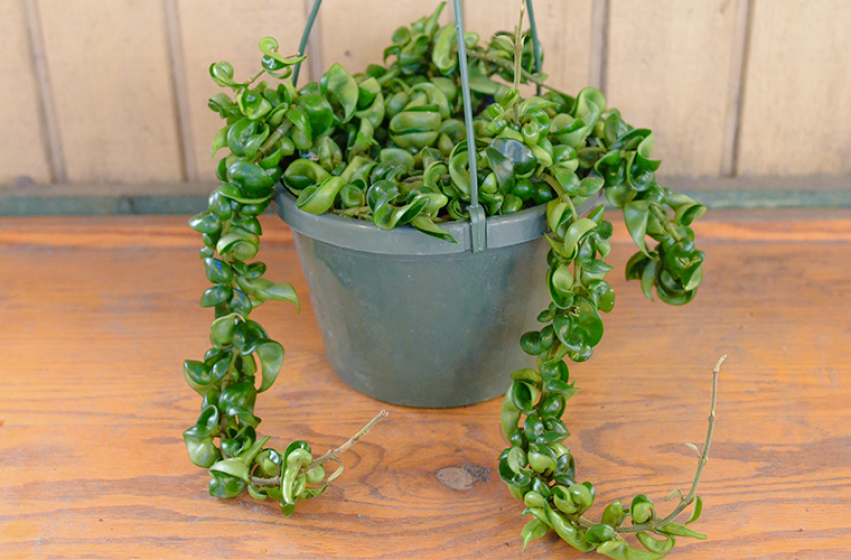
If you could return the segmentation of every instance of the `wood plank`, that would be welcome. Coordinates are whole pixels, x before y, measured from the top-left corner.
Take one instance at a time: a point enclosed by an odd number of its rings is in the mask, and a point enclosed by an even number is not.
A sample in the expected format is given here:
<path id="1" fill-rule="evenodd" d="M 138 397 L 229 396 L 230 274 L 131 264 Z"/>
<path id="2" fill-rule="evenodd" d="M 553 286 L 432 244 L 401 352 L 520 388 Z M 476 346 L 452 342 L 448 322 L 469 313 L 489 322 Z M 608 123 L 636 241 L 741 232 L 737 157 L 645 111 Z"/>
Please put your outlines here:
<path id="1" fill-rule="evenodd" d="M 175 180 L 183 177 L 178 139 L 174 96 L 170 76 L 163 3 L 120 0 L 104 3 L 97 0 L 38 0 L 39 12 L 43 28 L 47 62 L 54 94 L 58 121 L 70 181 L 116 181 Z"/>
<path id="2" fill-rule="evenodd" d="M 0 120 L 3 124 L 4 137 L 15 140 L 3 142 L 0 148 L 0 184 L 42 182 L 49 182 L 52 178 L 43 127 L 38 124 L 42 121 L 39 104 L 39 95 L 27 30 L 23 0 L 0 0 L 0 21 L 4 21 L 3 28 L 4 32 L 0 34 L 0 52 L 5 53 L 0 59 L 0 74 L 8 79 L 0 80 L 0 96 L 4 101 L 0 106 Z"/>
<path id="3" fill-rule="evenodd" d="M 282 518 L 273 506 L 244 499 L 221 501 L 206 496 L 206 474 L 189 463 L 179 434 L 197 415 L 198 400 L 180 379 L 180 360 L 202 353 L 211 314 L 195 304 L 206 283 L 196 255 L 197 241 L 180 218 L 129 218 L 0 220 L 0 283 L 3 367 L 0 371 L 0 556 L 72 558 L 384 558 L 405 559 L 581 557 L 552 536 L 534 542 L 521 554 L 522 505 L 509 496 L 495 472 L 495 457 L 504 446 L 497 424 L 499 400 L 459 409 L 428 411 L 389 406 L 392 415 L 346 455 L 346 472 L 323 497 L 303 503 L 294 517 Z M 841 559 L 849 556 L 847 514 L 851 468 L 851 363 L 851 316 L 842 304 L 851 298 L 851 283 L 845 265 L 851 258 L 851 245 L 807 234 L 825 229 L 819 223 L 790 219 L 789 213 L 718 214 L 703 222 L 706 280 L 697 299 L 687 307 L 674 309 L 644 299 L 635 285 L 612 273 L 619 303 L 606 320 L 606 336 L 591 362 L 571 368 L 583 391 L 571 401 L 566 418 L 581 477 L 597 481 L 600 504 L 643 490 L 659 501 L 673 488 L 688 485 L 695 460 L 682 441 L 700 441 L 704 431 L 711 366 L 722 352 L 731 356 L 722 372 L 715 441 L 700 491 L 707 503 L 696 529 L 709 533 L 709 541 L 680 540 L 672 558 L 745 560 L 754 558 Z M 265 306 L 256 312 L 260 321 L 287 346 L 284 377 L 257 403 L 263 429 L 280 446 L 290 438 L 307 437 L 320 451 L 340 444 L 383 405 L 348 389 L 328 368 L 301 272 L 286 227 L 273 218 L 263 226 L 278 241 L 263 248 L 270 278 L 291 280 L 302 295 L 304 310 L 298 317 L 289 306 Z M 446 470 L 466 467 L 486 468 L 459 490 L 447 485 Z M 619 227 L 610 260 L 619 270 L 635 249 Z M 837 218 L 848 235 L 851 212 Z M 651 356 L 658 364 L 636 363 L 635 356 Z M 775 229 L 779 237 L 769 242 L 763 232 Z M 742 243 L 742 229 L 758 237 Z M 797 240 L 784 237 L 790 229 L 801 233 Z"/>
<path id="4" fill-rule="evenodd" d="M 779 0 L 769 2 L 755 1 L 743 107 L 738 172 L 742 174 L 771 174 L 848 173 L 851 169 L 851 88 L 851 69 L 848 64 L 848 54 L 851 50 L 851 37 L 847 32 L 851 19 L 851 4 L 841 0 L 828 0 L 814 3 L 803 0 Z"/>
<path id="5" fill-rule="evenodd" d="M 587 0 L 537 0 L 533 3 L 539 37 L 544 50 L 543 70 L 549 77 L 549 83 L 567 93 L 574 95 L 584 87 L 590 85 L 591 75 L 591 25 L 592 3 Z M 479 33 L 484 43 L 496 31 L 514 31 L 518 21 L 520 2 L 514 0 L 489 3 L 478 0 L 472 0 L 465 3 L 465 27 Z M 524 29 L 528 29 L 529 19 L 524 17 Z"/>
<path id="6" fill-rule="evenodd" d="M 237 79 L 247 79 L 259 69 L 261 54 L 257 45 L 264 36 L 272 36 L 278 39 L 282 53 L 293 54 L 297 51 L 300 37 L 306 20 L 304 6 L 301 1 L 281 0 L 258 2 L 246 2 L 238 0 L 217 1 L 214 8 L 206 0 L 178 0 L 177 5 L 184 55 L 192 135 L 199 180 L 215 179 L 215 161 L 210 158 L 210 147 L 215 134 L 223 125 L 223 121 L 207 107 L 207 101 L 211 95 L 225 90 L 216 85 L 209 76 L 209 67 L 213 62 L 228 61 L 234 66 Z M 304 68 L 302 81 L 309 77 Z"/>
<path id="7" fill-rule="evenodd" d="M 371 63 L 381 63 L 384 49 L 391 44 L 391 36 L 399 26 L 408 26 L 414 21 L 431 13 L 437 6 L 437 2 L 423 2 L 419 0 L 395 0 L 391 3 L 384 0 L 360 0 L 355 7 L 349 0 L 325 0 L 322 5 L 318 21 L 321 28 L 321 39 L 322 67 L 326 69 L 335 63 L 340 63 L 351 73 L 361 72 Z M 442 12 L 440 22 L 444 24 L 450 21 L 448 5 Z"/>
<path id="8" fill-rule="evenodd" d="M 732 61 L 736 16 L 736 3 L 728 0 L 709 0 L 702 2 L 683 0 L 666 0 L 650 3 L 639 0 L 610 0 L 607 89 L 609 104 L 620 109 L 626 121 L 636 126 L 653 129 L 656 137 L 655 156 L 662 159 L 661 175 L 716 175 L 720 172 L 724 145 L 724 124 L 727 113 L 730 67 Z"/>

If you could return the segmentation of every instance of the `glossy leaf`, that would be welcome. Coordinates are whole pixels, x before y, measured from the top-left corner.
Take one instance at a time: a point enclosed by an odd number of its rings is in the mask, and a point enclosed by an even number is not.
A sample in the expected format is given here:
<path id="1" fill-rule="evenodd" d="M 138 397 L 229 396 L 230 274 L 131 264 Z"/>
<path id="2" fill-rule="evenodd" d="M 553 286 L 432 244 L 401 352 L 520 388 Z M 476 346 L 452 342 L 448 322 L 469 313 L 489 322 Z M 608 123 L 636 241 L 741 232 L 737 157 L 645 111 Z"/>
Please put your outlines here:
<path id="1" fill-rule="evenodd" d="M 673 548 L 676 542 L 674 535 L 664 535 L 666 540 L 659 540 L 651 536 L 646 532 L 638 532 L 636 536 L 643 546 L 650 552 L 661 554 L 665 554 Z"/>
<path id="2" fill-rule="evenodd" d="M 707 539 L 706 535 L 699 533 L 679 524 L 671 522 L 659 528 L 659 532 L 671 535 L 687 537 L 703 540 Z"/>
<path id="3" fill-rule="evenodd" d="M 598 553 L 614 560 L 660 560 L 665 555 L 640 550 L 629 546 L 625 541 L 619 540 L 612 540 L 601 544 L 595 549 Z"/>

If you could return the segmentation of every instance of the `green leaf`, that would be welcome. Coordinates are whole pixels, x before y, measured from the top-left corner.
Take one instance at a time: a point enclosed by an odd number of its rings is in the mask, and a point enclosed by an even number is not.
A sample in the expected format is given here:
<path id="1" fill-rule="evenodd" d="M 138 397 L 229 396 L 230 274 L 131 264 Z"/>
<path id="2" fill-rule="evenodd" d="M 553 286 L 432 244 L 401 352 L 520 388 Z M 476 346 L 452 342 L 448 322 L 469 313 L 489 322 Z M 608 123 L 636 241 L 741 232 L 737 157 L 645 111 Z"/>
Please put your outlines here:
<path id="1" fill-rule="evenodd" d="M 184 375 L 185 379 L 192 389 L 202 395 L 204 395 L 215 388 L 210 385 L 212 381 L 210 369 L 205 363 L 187 359 L 184 363 Z"/>
<path id="2" fill-rule="evenodd" d="M 298 299 L 295 290 L 290 284 L 279 282 L 273 282 L 265 278 L 251 279 L 244 277 L 238 277 L 237 282 L 241 289 L 249 295 L 263 301 L 270 300 L 291 302 L 299 306 Z"/>
<path id="3" fill-rule="evenodd" d="M 604 329 L 603 323 L 597 310 L 593 303 L 588 299 L 582 296 L 577 296 L 575 302 L 577 308 L 579 313 L 573 328 L 581 337 L 585 344 L 592 347 L 596 346 L 602 338 Z"/>
<path id="4" fill-rule="evenodd" d="M 411 220 L 411 225 L 423 232 L 439 239 L 453 243 L 458 243 L 458 241 L 450 234 L 433 222 L 430 217 L 422 215 L 418 215 Z"/>
<path id="5" fill-rule="evenodd" d="M 653 300 L 652 293 L 652 289 L 656 284 L 656 271 L 658 264 L 656 260 L 649 260 L 645 266 L 641 274 L 641 288 L 646 298 L 652 301 Z"/>
<path id="6" fill-rule="evenodd" d="M 265 169 L 258 165 L 241 158 L 236 160 L 228 166 L 227 171 L 228 177 L 231 182 L 240 186 L 247 197 L 262 197 L 268 195 L 271 188 L 281 176 L 281 172 L 279 168 Z"/>
<path id="7" fill-rule="evenodd" d="M 228 285 L 220 284 L 206 290 L 202 295 L 200 302 L 200 307 L 212 307 L 221 303 L 227 302 L 231 298 L 232 292 L 231 288 Z"/>
<path id="8" fill-rule="evenodd" d="M 625 541 L 619 540 L 612 540 L 601 544 L 597 547 L 596 551 L 604 556 L 616 560 L 660 560 L 665 555 L 640 550 L 629 546 Z"/>
<path id="9" fill-rule="evenodd" d="M 244 481 L 244 482 L 248 482 L 250 477 L 248 469 L 244 462 L 237 458 L 229 458 L 220 461 L 213 465 L 210 469 L 211 472 L 217 472 L 227 474 Z"/>
<path id="10" fill-rule="evenodd" d="M 638 532 L 636 536 L 643 546 L 649 551 L 654 553 L 665 554 L 673 548 L 676 542 L 674 535 L 666 535 L 666 540 L 658 540 L 652 537 L 647 532 Z"/>
<path id="11" fill-rule="evenodd" d="M 615 535 L 615 531 L 613 527 L 607 524 L 600 523 L 591 527 L 586 531 L 585 538 L 589 543 L 601 543 L 611 541 Z"/>
<path id="12" fill-rule="evenodd" d="M 192 433 L 192 429 L 184 432 L 183 436 L 185 445 L 191 461 L 194 465 L 204 468 L 209 468 L 222 458 L 218 449 L 213 442 L 211 437 L 198 437 Z"/>
<path id="13" fill-rule="evenodd" d="M 204 258 L 204 263 L 207 277 L 209 281 L 215 284 L 229 284 L 233 279 L 233 270 L 228 264 L 218 259 L 212 258 Z"/>
<path id="14" fill-rule="evenodd" d="M 703 504 L 702 498 L 699 496 L 695 496 L 693 509 L 692 516 L 685 523 L 686 526 L 696 521 L 700 518 L 702 512 Z"/>
<path id="15" fill-rule="evenodd" d="M 215 234 L 221 230 L 222 224 L 218 216 L 208 211 L 206 211 L 192 217 L 189 221 L 189 224 L 192 229 L 203 234 Z"/>
<path id="16" fill-rule="evenodd" d="M 218 130 L 214 138 L 211 150 L 211 158 L 214 158 L 217 152 L 222 148 L 227 146 L 227 136 L 230 126 L 226 126 Z"/>
<path id="17" fill-rule="evenodd" d="M 224 472 L 211 470 L 212 477 L 209 487 L 209 492 L 211 496 L 219 498 L 232 498 L 241 494 L 245 488 L 246 483 L 241 479 Z"/>
<path id="18" fill-rule="evenodd" d="M 611 285 L 604 280 L 592 280 L 587 283 L 588 294 L 592 301 L 600 311 L 608 313 L 613 309 L 615 302 L 615 292 Z"/>
<path id="19" fill-rule="evenodd" d="M 245 381 L 241 381 L 230 385 L 219 396 L 218 408 L 225 411 L 229 416 L 233 416 L 241 411 L 253 413 L 256 399 L 257 391 L 251 383 Z"/>
<path id="20" fill-rule="evenodd" d="M 574 248 L 581 238 L 590 231 L 596 228 L 597 224 L 592 220 L 586 218 L 582 218 L 573 223 L 568 229 L 564 237 L 564 244 L 566 248 Z"/>
<path id="21" fill-rule="evenodd" d="M 649 256 L 645 240 L 648 221 L 650 211 L 649 207 L 651 203 L 649 200 L 629 201 L 624 207 L 624 219 L 628 230 L 636 245 L 645 255 Z"/>
<path id="22" fill-rule="evenodd" d="M 531 384 L 524 382 L 515 380 L 509 390 L 511 395 L 512 402 L 516 408 L 526 414 L 532 413 L 536 402 L 540 394 L 538 390 Z"/>
<path id="23" fill-rule="evenodd" d="M 235 231 L 220 238 L 216 247 L 216 251 L 220 254 L 226 257 L 233 255 L 237 260 L 243 262 L 249 260 L 255 256 L 259 248 L 258 241 L 255 236 L 243 231 Z"/>
<path id="24" fill-rule="evenodd" d="M 233 78 L 234 74 L 233 66 L 227 62 L 212 63 L 209 69 L 210 75 L 216 84 L 222 87 L 231 87 L 235 89 L 245 85 L 234 82 Z"/>
<path id="25" fill-rule="evenodd" d="M 606 110 L 606 99 L 602 92 L 595 88 L 591 87 L 587 87 L 580 91 L 576 101 L 575 111 L 573 116 L 577 118 L 582 118 L 587 114 L 596 110 L 598 115 Z M 590 123 L 592 127 L 594 123 Z"/>
<path id="26" fill-rule="evenodd" d="M 211 329 L 211 337 L 214 344 L 220 347 L 231 343 L 234 331 L 240 317 L 237 313 L 233 313 L 216 319 L 212 324 Z"/>
<path id="27" fill-rule="evenodd" d="M 521 537 L 523 540 L 523 551 L 530 541 L 544 536 L 549 531 L 549 527 L 537 519 L 533 519 L 525 525 L 521 532 Z"/>
<path id="28" fill-rule="evenodd" d="M 339 192 L 346 184 L 342 177 L 330 176 L 319 185 L 306 188 L 299 195 L 296 202 L 297 207 L 301 210 L 308 213 L 317 215 L 322 214 L 330 210 L 333 206 Z"/>
<path id="29" fill-rule="evenodd" d="M 622 503 L 619 499 L 607 506 L 604 511 L 601 518 L 602 523 L 615 527 L 619 526 L 624 517 L 624 511 Z"/>
<path id="30" fill-rule="evenodd" d="M 328 172 L 315 162 L 302 158 L 295 161 L 288 165 L 286 170 L 283 175 L 283 183 L 292 191 L 298 193 L 308 187 L 318 185 L 324 181 L 330 176 Z"/>
<path id="31" fill-rule="evenodd" d="M 256 350 L 258 356 L 261 362 L 262 380 L 261 385 L 257 392 L 263 392 L 272 386 L 282 367 L 284 356 L 284 347 L 278 342 L 269 340 L 263 344 L 259 345 Z"/>
<path id="32" fill-rule="evenodd" d="M 279 79 L 286 79 L 292 72 L 290 67 L 303 61 L 307 56 L 302 56 L 284 57 L 278 53 L 279 44 L 273 37 L 264 37 L 259 43 L 259 48 L 264 54 L 261 64 L 268 74 Z"/>
<path id="33" fill-rule="evenodd" d="M 342 109 L 342 114 L 339 120 L 344 123 L 349 121 L 357 108 L 357 102 L 359 93 L 358 86 L 355 80 L 339 63 L 335 63 L 330 68 L 320 79 L 320 89 L 323 95 L 330 98 L 332 102 Z"/>
<path id="34" fill-rule="evenodd" d="M 699 533 L 679 524 L 671 522 L 663 526 L 658 529 L 659 532 L 671 535 L 687 537 L 703 540 L 707 539 L 706 535 Z"/>

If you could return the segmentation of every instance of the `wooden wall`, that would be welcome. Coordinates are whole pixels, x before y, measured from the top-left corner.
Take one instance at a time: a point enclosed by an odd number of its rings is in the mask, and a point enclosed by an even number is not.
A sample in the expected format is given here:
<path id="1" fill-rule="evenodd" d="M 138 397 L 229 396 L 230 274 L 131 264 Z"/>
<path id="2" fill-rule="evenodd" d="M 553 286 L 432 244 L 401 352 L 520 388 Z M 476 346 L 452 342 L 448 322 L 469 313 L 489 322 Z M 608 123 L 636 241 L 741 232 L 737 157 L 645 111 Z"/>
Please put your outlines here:
<path id="1" fill-rule="evenodd" d="M 654 129 L 665 175 L 703 177 L 841 175 L 851 172 L 851 2 L 835 0 L 535 0 L 534 7 L 546 54 L 545 69 L 557 86 L 573 93 L 588 84 L 600 87 L 630 123 Z M 0 145 L 0 185 L 63 183 L 178 183 L 212 179 L 209 143 L 220 124 L 217 116 L 206 108 L 206 99 L 218 89 L 206 75 L 210 62 L 226 59 L 234 64 L 239 78 L 259 64 L 258 39 L 268 34 L 278 38 L 284 51 L 295 51 L 312 0 L 0 0 L 0 88 L 3 141 Z M 337 60 L 354 71 L 379 58 L 394 29 L 432 10 L 437 2 L 420 0 L 325 0 L 308 51 L 312 61 L 303 71 L 311 78 Z M 465 26 L 484 35 L 514 26 L 519 1 L 465 0 Z M 442 19 L 448 22 L 453 10 L 447 8 Z"/>

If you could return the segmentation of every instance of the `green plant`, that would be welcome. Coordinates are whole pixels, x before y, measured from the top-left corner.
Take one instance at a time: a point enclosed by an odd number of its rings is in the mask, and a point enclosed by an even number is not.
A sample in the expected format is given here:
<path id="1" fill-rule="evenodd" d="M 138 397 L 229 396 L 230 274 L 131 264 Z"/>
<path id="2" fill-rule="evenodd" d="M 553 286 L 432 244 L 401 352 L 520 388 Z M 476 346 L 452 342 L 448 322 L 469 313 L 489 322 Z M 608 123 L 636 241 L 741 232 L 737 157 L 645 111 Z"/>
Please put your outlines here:
<path id="1" fill-rule="evenodd" d="M 227 63 L 214 65 L 210 71 L 217 83 L 235 88 L 236 103 L 222 95 L 212 97 L 209 104 L 225 113 L 230 123 L 215 136 L 213 153 L 227 145 L 232 155 L 220 162 L 218 173 L 223 182 L 209 197 L 207 210 L 189 220 L 192 228 L 201 234 L 204 245 L 200 252 L 208 280 L 214 285 L 201 296 L 200 305 L 216 310 L 210 334 L 211 347 L 201 361 L 185 360 L 184 379 L 203 399 L 197 423 L 182 434 L 192 463 L 210 470 L 209 493 L 218 498 L 232 498 L 247 490 L 253 498 L 277 500 L 283 513 L 290 516 L 297 501 L 319 496 L 343 470 L 338 455 L 363 436 L 386 412 L 379 413 L 365 428 L 341 447 L 315 459 L 308 443 L 302 440 L 292 441 L 283 452 L 264 447 L 270 438 L 258 438 L 256 429 L 262 420 L 253 414 L 257 394 L 271 388 L 281 369 L 284 357 L 284 346 L 272 339 L 261 325 L 249 318 L 251 311 L 268 300 L 299 303 L 292 285 L 265 279 L 266 264 L 259 261 L 248 263 L 258 251 L 262 229 L 257 218 L 269 205 L 275 184 L 282 176 L 278 165 L 285 151 L 286 133 L 293 121 L 283 121 L 287 107 L 278 93 L 265 95 L 248 87 L 264 72 L 257 73 L 248 83 L 238 84 L 232 80 L 233 70 Z M 277 54 L 277 44 L 267 39 L 262 42 L 264 71 L 277 78 L 286 78 L 302 57 L 285 58 Z M 340 466 L 328 476 L 323 464 L 333 460 Z"/>
<path id="2" fill-rule="evenodd" d="M 211 495 L 232 497 L 247 488 L 254 497 L 278 499 L 284 512 L 291 514 L 295 500 L 319 495 L 338 471 L 320 485 L 325 473 L 305 442 L 296 441 L 283 453 L 263 448 L 268 438 L 256 439 L 255 394 L 269 388 L 281 367 L 283 348 L 247 317 L 252 308 L 267 300 L 298 302 L 291 286 L 263 279 L 265 264 L 248 262 L 256 255 L 261 231 L 257 216 L 267 208 L 278 180 L 297 197 L 296 206 L 313 215 L 327 212 L 368 220 L 385 230 L 408 224 L 429 235 L 453 242 L 441 222 L 470 219 L 471 173 L 476 174 L 482 206 L 488 216 L 510 214 L 525 208 L 546 204 L 549 245 L 547 284 L 553 302 L 538 317 L 544 328 L 521 336 L 521 350 L 537 358 L 537 368 L 516 371 L 502 408 L 502 430 L 512 445 L 499 456 L 499 474 L 535 518 L 523 530 L 524 543 L 553 529 L 574 547 L 619 559 L 654 558 L 670 549 L 676 536 L 703 537 L 668 518 L 657 520 L 652 502 L 640 494 L 627 509 L 617 501 L 607 508 L 601 523 L 593 524 L 581 516 L 594 500 L 594 485 L 576 483 L 573 456 L 562 443 L 570 434 L 560 418 L 568 401 L 577 391 L 564 359 L 581 362 L 590 358 L 604 331 L 600 312 L 611 312 L 616 298 L 606 278 L 612 228 L 602 203 L 582 217 L 578 206 L 603 191 L 610 205 L 623 209 L 626 226 L 640 251 L 627 263 L 626 278 L 639 280 L 645 296 L 678 305 L 691 301 L 702 278 L 703 253 L 695 248 L 691 224 L 706 207 L 657 183 L 655 173 L 661 162 L 652 159 L 653 132 L 629 126 L 596 88 L 585 88 L 574 98 L 548 85 L 536 68 L 534 48 L 523 40 L 519 25 L 514 34 L 498 33 L 482 46 L 476 33 L 464 33 L 475 127 L 475 170 L 470 169 L 454 26 L 437 24 L 442 5 L 432 14 L 396 31 L 384 55 L 388 65 L 372 65 L 354 76 L 335 63 L 320 80 L 297 89 L 290 83 L 256 82 L 264 74 L 283 80 L 303 57 L 282 57 L 273 38 L 260 41 L 262 70 L 245 82 L 234 82 L 234 69 L 226 62 L 211 65 L 211 77 L 235 95 L 217 94 L 208 104 L 227 122 L 214 138 L 212 154 L 227 146 L 231 153 L 217 164 L 220 185 L 211 195 L 208 209 L 189 222 L 203 237 L 202 256 L 212 288 L 205 292 L 200 305 L 215 308 L 211 349 L 202 361 L 186 361 L 186 381 L 204 397 L 201 418 L 184 434 L 192 461 L 212 471 Z M 693 488 L 674 510 L 676 514 L 694 502 L 694 521 L 702 505 L 694 493 L 710 442 L 709 436 Z M 549 91 L 524 99 L 519 94 L 522 83 L 532 83 Z M 621 536 L 634 531 L 649 553 L 630 548 Z M 252 355 L 260 359 L 261 385 L 255 390 L 256 363 Z M 648 533 L 666 538 L 658 543 Z"/>

